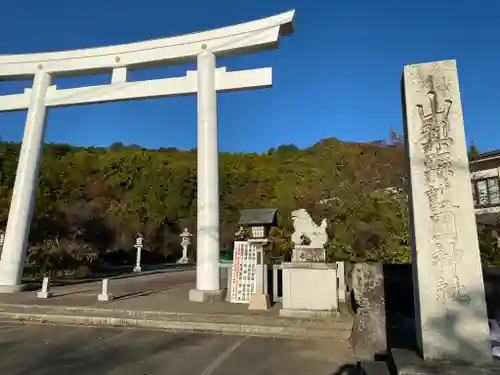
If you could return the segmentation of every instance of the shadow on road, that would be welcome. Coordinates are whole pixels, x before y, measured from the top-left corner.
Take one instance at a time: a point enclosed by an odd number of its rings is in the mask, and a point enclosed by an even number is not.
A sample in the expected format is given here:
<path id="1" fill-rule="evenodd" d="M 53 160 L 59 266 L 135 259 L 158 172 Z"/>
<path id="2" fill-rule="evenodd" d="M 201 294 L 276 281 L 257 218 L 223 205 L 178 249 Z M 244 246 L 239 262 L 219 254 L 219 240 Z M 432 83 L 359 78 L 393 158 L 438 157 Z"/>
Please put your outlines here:
<path id="1" fill-rule="evenodd" d="M 131 266 L 122 266 L 94 271 L 88 276 L 80 278 L 63 278 L 65 277 L 57 278 L 51 278 L 51 287 L 78 285 L 89 283 L 93 283 L 101 281 L 104 278 L 110 278 L 116 280 L 127 278 L 164 273 L 169 271 L 178 270 L 187 270 L 192 269 L 192 266 L 173 263 L 171 264 L 144 266 L 141 273 L 134 273 Z M 35 291 L 41 288 L 42 280 L 24 280 L 23 282 L 26 291 Z"/>
<path id="2" fill-rule="evenodd" d="M 138 330 L 125 336 L 121 336 L 123 330 L 117 330 L 113 332 L 114 338 L 110 346 L 107 337 L 102 338 L 97 331 L 89 328 L 82 328 L 82 330 L 94 331 L 93 337 L 88 337 L 87 333 L 66 336 L 63 340 L 46 331 L 45 340 L 40 343 L 41 349 L 30 353 L 28 357 L 26 352 L 21 351 L 24 345 L 23 340 L 3 340 L 0 344 L 0 352 L 4 353 L 11 352 L 13 346 L 17 348 L 14 356 L 20 357 L 7 368 L 3 367 L 2 374 L 9 375 L 42 375 L 65 374 L 77 375 L 100 374 L 107 374 L 130 365 L 139 365 L 155 356 L 159 355 L 168 357 L 168 352 L 184 347 L 195 346 L 206 340 L 206 336 L 198 334 L 189 334 L 156 336 L 154 340 L 149 339 Z M 6 366 L 5 361 L 0 367 Z"/>
<path id="3" fill-rule="evenodd" d="M 114 298 L 114 301 L 130 299 L 131 298 L 147 296 L 155 293 L 164 291 L 179 287 L 179 285 L 186 284 L 184 283 L 181 283 L 173 285 L 167 287 L 155 289 L 153 290 L 143 291 L 125 294 Z"/>
<path id="4" fill-rule="evenodd" d="M 332 375 L 358 375 L 359 373 L 359 371 L 358 366 L 357 366 L 353 364 L 344 364 L 336 371 L 331 374 Z"/>

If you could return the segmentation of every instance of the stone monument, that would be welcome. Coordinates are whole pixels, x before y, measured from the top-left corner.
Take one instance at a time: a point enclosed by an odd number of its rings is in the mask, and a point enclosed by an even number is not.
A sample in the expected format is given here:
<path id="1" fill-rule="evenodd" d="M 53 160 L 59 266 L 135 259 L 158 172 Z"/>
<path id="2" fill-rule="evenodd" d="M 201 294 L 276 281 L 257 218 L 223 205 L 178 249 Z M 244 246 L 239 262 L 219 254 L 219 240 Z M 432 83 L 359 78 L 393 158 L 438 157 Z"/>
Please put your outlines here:
<path id="1" fill-rule="evenodd" d="M 101 292 L 98 296 L 98 301 L 107 302 L 112 301 L 115 297 L 111 294 L 109 292 L 110 279 L 106 278 L 105 277 L 102 281 L 101 288 Z"/>
<path id="2" fill-rule="evenodd" d="M 47 299 L 52 297 L 54 295 L 53 294 L 50 290 L 50 281 L 49 277 L 44 277 L 43 279 L 42 286 L 42 290 L 38 292 L 37 293 L 37 298 L 42 299 Z"/>
<path id="3" fill-rule="evenodd" d="M 351 334 L 349 340 L 356 355 L 373 356 L 386 353 L 387 349 L 385 303 L 383 265 L 379 263 L 357 263 L 351 266 L 350 279 L 355 303 L 353 307 L 354 313 L 354 322 Z"/>
<path id="4" fill-rule="evenodd" d="M 336 264 L 325 263 L 325 253 L 324 246 L 328 239 L 326 232 L 327 222 L 325 218 L 320 225 L 316 225 L 305 209 L 299 209 L 292 212 L 292 218 L 295 231 L 292 237 L 295 247 L 293 251 L 292 262 L 283 262 L 283 307 L 280 311 L 280 316 L 299 317 L 310 317 L 331 315 L 338 313 L 338 300 Z"/>
<path id="5" fill-rule="evenodd" d="M 476 363 L 488 363 L 492 361 L 484 287 L 469 173 L 468 160 L 456 64 L 455 60 L 449 60 L 405 66 L 403 78 L 406 150 L 409 167 L 410 195 L 410 210 L 412 225 L 412 253 L 415 305 L 417 325 L 417 341 L 424 360 L 445 360 Z"/>

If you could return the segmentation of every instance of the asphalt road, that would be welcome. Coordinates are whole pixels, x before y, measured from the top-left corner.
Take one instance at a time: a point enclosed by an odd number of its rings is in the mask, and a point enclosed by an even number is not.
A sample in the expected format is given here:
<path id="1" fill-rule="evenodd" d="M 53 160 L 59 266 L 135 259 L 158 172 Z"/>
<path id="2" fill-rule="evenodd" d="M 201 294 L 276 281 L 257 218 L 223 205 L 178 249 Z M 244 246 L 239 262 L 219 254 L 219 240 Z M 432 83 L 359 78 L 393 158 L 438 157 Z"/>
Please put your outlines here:
<path id="1" fill-rule="evenodd" d="M 347 370 L 353 362 L 351 355 L 346 349 L 345 345 L 326 341 L 291 340 L 253 337 L 228 336 L 112 328 L 93 328 L 69 326 L 25 325 L 13 322 L 0 323 L 0 375 L 43 375 L 47 374 L 92 375 L 117 374 L 124 375 L 253 375 L 257 374 L 290 375 L 301 374 L 324 375 L 347 375 Z"/>

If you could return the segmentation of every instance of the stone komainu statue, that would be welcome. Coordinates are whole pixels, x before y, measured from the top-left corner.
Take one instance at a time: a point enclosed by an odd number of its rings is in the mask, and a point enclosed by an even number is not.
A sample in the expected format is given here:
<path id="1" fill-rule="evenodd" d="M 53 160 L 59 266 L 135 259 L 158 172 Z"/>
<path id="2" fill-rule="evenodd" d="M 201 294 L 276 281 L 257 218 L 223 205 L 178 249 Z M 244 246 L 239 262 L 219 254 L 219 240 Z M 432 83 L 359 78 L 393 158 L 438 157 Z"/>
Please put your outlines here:
<path id="1" fill-rule="evenodd" d="M 324 218 L 319 226 L 313 221 L 309 213 L 304 209 L 299 209 L 292 212 L 292 217 L 294 229 L 294 232 L 291 238 L 292 242 L 297 245 L 307 245 L 313 247 L 323 248 L 328 239 L 326 232 L 327 224 L 327 220 Z M 303 243 L 305 239 L 309 243 Z"/>

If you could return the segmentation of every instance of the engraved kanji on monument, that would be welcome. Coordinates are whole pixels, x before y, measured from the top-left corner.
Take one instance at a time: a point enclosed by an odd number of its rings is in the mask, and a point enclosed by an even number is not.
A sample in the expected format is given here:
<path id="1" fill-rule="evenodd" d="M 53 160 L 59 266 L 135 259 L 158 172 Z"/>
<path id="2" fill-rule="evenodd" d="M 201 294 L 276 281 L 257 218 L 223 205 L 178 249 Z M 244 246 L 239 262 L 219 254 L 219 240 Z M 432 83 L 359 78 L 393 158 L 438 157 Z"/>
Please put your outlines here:
<path id="1" fill-rule="evenodd" d="M 454 60 L 404 66 L 404 98 L 406 149 L 409 167 L 412 229 L 412 253 L 417 329 L 417 340 L 425 360 L 458 360 L 474 363 L 491 362 L 491 351 L 482 272 L 469 172 L 467 152 L 456 64 Z"/>

